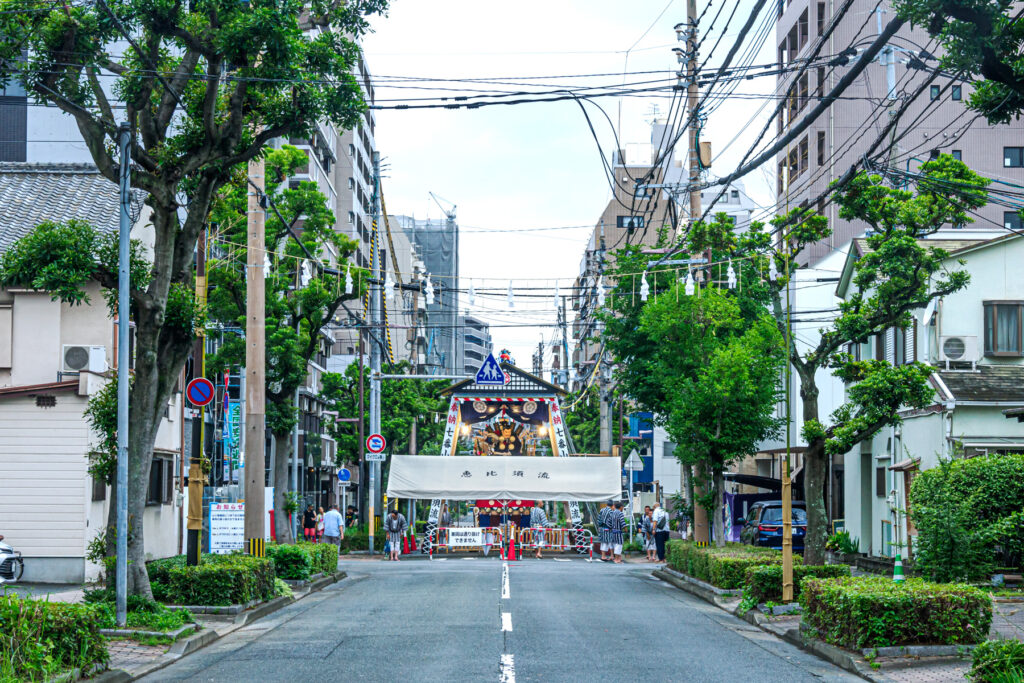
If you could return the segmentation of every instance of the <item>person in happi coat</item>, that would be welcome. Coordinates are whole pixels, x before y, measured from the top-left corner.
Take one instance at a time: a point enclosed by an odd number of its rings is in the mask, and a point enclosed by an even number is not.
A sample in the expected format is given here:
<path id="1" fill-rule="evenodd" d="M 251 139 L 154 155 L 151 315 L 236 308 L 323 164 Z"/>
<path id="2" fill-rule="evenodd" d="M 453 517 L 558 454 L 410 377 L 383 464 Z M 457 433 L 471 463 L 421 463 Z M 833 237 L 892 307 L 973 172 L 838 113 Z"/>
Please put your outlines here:
<path id="1" fill-rule="evenodd" d="M 643 515 L 640 524 L 640 529 L 643 540 L 643 545 L 648 562 L 657 562 L 656 551 L 656 546 L 652 513 L 653 514 L 651 506 L 645 506 Z"/>
<path id="2" fill-rule="evenodd" d="M 546 540 L 546 529 L 554 526 L 549 521 L 545 511 L 539 501 L 535 501 L 534 506 L 531 510 L 530 515 L 530 525 L 533 535 L 533 540 L 536 545 L 536 552 L 535 557 L 542 560 L 542 548 Z"/>
<path id="3" fill-rule="evenodd" d="M 614 508 L 607 518 L 608 532 L 608 541 L 611 548 L 611 552 L 615 563 L 622 563 L 623 538 L 626 525 L 626 520 L 621 501 L 614 502 Z"/>
<path id="4" fill-rule="evenodd" d="M 405 517 L 396 509 L 392 509 L 384 521 L 384 529 L 387 534 L 387 538 L 390 545 L 390 561 L 398 561 L 401 553 L 404 534 L 408 528 L 408 523 Z"/>
<path id="5" fill-rule="evenodd" d="M 602 561 L 610 561 L 609 553 L 611 548 L 608 542 L 608 527 L 607 523 L 608 517 L 613 511 L 613 502 L 608 500 L 605 507 L 600 510 L 598 514 L 597 524 L 599 533 L 598 540 L 600 544 L 601 558 Z"/>

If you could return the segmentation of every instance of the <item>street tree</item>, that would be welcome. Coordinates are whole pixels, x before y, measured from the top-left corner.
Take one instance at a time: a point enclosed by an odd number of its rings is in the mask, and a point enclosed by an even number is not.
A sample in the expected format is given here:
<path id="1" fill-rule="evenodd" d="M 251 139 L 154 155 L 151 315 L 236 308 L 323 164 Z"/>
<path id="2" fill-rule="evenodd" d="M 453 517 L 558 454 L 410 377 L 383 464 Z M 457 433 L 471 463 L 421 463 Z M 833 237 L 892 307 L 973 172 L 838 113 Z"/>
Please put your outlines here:
<path id="1" fill-rule="evenodd" d="M 310 362 L 327 341 L 322 329 L 349 300 L 358 299 L 364 286 L 363 270 L 351 271 L 349 259 L 357 247 L 355 241 L 333 230 L 335 219 L 316 183 L 304 181 L 292 186 L 288 179 L 309 162 L 304 152 L 290 145 L 265 152 L 265 190 L 273 203 L 265 224 L 266 263 L 265 282 L 266 314 L 266 425 L 274 437 L 275 458 L 271 479 L 274 490 L 274 532 L 279 542 L 289 543 L 293 540 L 286 510 L 292 440 L 289 436 L 299 420 L 295 393 L 304 382 Z M 222 189 L 211 210 L 213 258 L 208 263 L 208 316 L 211 322 L 244 331 L 246 314 L 246 255 L 248 179 L 244 165 L 237 169 L 234 181 Z M 213 373 L 244 365 L 246 350 L 244 336 L 229 333 L 220 349 L 206 361 Z M 348 271 L 354 283 L 349 293 L 342 273 Z"/>
<path id="2" fill-rule="evenodd" d="M 577 452 L 584 453 L 600 453 L 600 390 L 595 382 L 585 389 L 567 395 L 563 400 L 565 425 L 570 434 Z M 620 424 L 616 410 L 619 399 L 610 393 L 608 398 L 610 402 L 609 409 L 612 415 L 610 437 L 613 444 L 618 443 L 621 431 L 629 428 Z"/>
<path id="3" fill-rule="evenodd" d="M 944 226 L 971 223 L 968 212 L 986 204 L 986 180 L 947 154 L 923 164 L 916 192 L 887 185 L 881 177 L 863 171 L 835 196 L 841 219 L 866 222 L 868 251 L 854 263 L 850 294 L 840 303 L 838 313 L 828 326 L 821 328 L 817 343 L 802 351 L 789 334 L 788 355 L 799 389 L 802 405 L 805 475 L 804 492 L 808 521 L 804 555 L 806 564 L 822 564 L 828 529 L 824 498 L 829 458 L 846 452 L 884 427 L 900 423 L 898 412 L 902 407 L 922 407 L 931 401 L 932 391 L 927 381 L 932 369 L 918 362 L 895 366 L 882 359 L 857 359 L 848 352 L 851 345 L 862 344 L 891 328 L 905 328 L 912 323 L 912 311 L 967 286 L 970 277 L 963 270 L 947 270 L 942 263 L 949 253 L 928 244 L 925 238 Z M 828 238 L 832 231 L 825 218 L 808 209 L 796 209 L 773 220 L 771 230 L 756 222 L 741 239 L 737 251 L 766 271 L 772 258 L 780 275 L 771 285 L 771 309 L 780 333 L 786 335 L 788 323 L 785 303 L 787 280 L 799 266 L 797 261 L 804 248 Z M 820 414 L 818 370 L 829 370 L 848 384 L 845 402 L 829 415 Z"/>
<path id="4" fill-rule="evenodd" d="M 366 16 L 385 11 L 386 0 L 250 2 L 119 0 L 98 0 L 94 3 L 55 4 L 44 0 L 11 0 L 0 17 L 0 86 L 16 80 L 38 101 L 58 108 L 73 119 L 100 173 L 113 183 L 118 183 L 118 120 L 127 120 L 132 127 L 130 182 L 145 194 L 155 237 L 148 279 L 133 282 L 130 314 L 136 326 L 135 380 L 131 394 L 128 511 L 136 526 L 129 543 L 128 584 L 130 593 L 152 596 L 145 561 L 142 519 L 157 428 L 202 318 L 193 296 L 193 256 L 197 239 L 219 190 L 231 180 L 236 167 L 258 157 L 270 141 L 279 137 L 310 138 L 319 121 L 349 129 L 358 123 L 366 106 L 352 71 L 360 56 L 356 41 L 368 28 Z M 100 252 L 58 253 L 56 245 L 33 243 L 37 248 L 25 253 L 17 276 L 5 283 L 32 286 L 58 261 L 66 265 L 61 285 L 50 289 L 63 301 L 82 302 L 86 282 L 97 280 L 107 287 L 116 285 L 116 259 L 101 260 Z"/>
<path id="5" fill-rule="evenodd" d="M 942 47 L 941 67 L 953 73 L 962 72 L 967 80 L 976 75 L 982 76 L 984 80 L 972 85 L 973 89 L 968 99 L 968 106 L 986 117 L 990 124 L 1006 123 L 1019 118 L 1024 107 L 1024 29 L 1019 4 L 1013 0 L 896 0 L 893 5 L 899 16 L 925 29 Z"/>

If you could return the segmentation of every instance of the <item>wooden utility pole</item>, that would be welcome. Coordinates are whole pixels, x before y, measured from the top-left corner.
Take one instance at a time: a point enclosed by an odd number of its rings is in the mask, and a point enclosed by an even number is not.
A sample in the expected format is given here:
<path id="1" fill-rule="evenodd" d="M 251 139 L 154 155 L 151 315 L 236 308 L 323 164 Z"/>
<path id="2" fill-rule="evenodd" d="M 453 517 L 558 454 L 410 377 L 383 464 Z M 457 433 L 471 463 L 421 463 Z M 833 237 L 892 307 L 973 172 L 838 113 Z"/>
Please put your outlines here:
<path id="1" fill-rule="evenodd" d="M 194 566 L 200 564 L 202 542 L 201 533 L 203 526 L 202 504 L 205 476 L 202 470 L 202 461 L 205 456 L 205 407 L 195 407 L 192 425 L 192 449 L 189 470 L 189 494 L 187 519 L 186 564 Z M 207 294 L 206 269 L 206 246 L 207 236 L 205 226 L 198 237 L 197 248 L 195 285 L 196 289 L 196 301 L 201 305 L 205 305 Z M 205 333 L 200 329 L 193 346 L 192 374 L 193 378 L 205 377 Z"/>
<path id="2" fill-rule="evenodd" d="M 264 556 L 265 522 L 264 498 L 265 482 L 265 281 L 264 265 L 266 260 L 264 197 L 264 160 L 260 158 L 249 162 L 248 169 L 249 188 L 248 192 L 247 221 L 248 228 L 247 245 L 246 377 L 245 457 L 244 470 L 245 481 L 244 490 L 245 502 L 244 535 L 247 550 L 251 555 Z"/>

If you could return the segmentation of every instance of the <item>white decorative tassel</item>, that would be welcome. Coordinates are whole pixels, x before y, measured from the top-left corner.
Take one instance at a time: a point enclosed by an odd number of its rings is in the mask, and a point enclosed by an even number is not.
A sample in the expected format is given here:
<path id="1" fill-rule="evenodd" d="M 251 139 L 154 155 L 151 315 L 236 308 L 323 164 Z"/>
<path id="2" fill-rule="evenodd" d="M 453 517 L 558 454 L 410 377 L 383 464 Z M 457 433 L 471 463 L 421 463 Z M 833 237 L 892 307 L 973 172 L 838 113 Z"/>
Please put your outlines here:
<path id="1" fill-rule="evenodd" d="M 268 253 L 265 253 L 263 268 L 264 279 L 265 278 L 269 277 L 272 268 L 272 264 Z"/>
<path id="2" fill-rule="evenodd" d="M 513 294 L 512 283 L 513 282 L 509 281 L 507 295 L 507 300 L 508 308 L 512 309 L 515 307 L 514 296 Z"/>
<path id="3" fill-rule="evenodd" d="M 597 302 L 599 307 L 604 307 L 606 302 L 606 298 L 605 289 L 603 283 L 603 276 L 599 276 L 597 283 Z"/>
<path id="4" fill-rule="evenodd" d="M 392 278 L 391 273 L 387 271 L 385 278 L 384 285 L 384 291 L 387 302 L 393 302 L 395 291 L 395 282 Z"/>
<path id="5" fill-rule="evenodd" d="M 737 278 L 736 273 L 730 260 L 727 271 L 727 284 L 730 289 L 734 289 L 737 284 Z"/>
<path id="6" fill-rule="evenodd" d="M 351 267 L 349 264 L 346 268 L 345 285 L 345 294 L 352 294 L 354 289 L 354 284 L 353 279 L 350 271 Z"/>
<path id="7" fill-rule="evenodd" d="M 688 296 L 692 296 L 694 293 L 694 281 L 692 271 L 688 271 L 684 287 L 684 293 Z"/>
<path id="8" fill-rule="evenodd" d="M 475 291 L 474 284 L 472 280 L 470 280 L 469 284 L 468 299 L 469 306 L 475 306 Z"/>
<path id="9" fill-rule="evenodd" d="M 426 278 L 425 291 L 425 296 L 427 305 L 431 305 L 435 302 L 434 290 L 429 273 Z"/>
<path id="10" fill-rule="evenodd" d="M 556 279 L 553 302 L 556 312 L 560 306 L 560 299 L 559 284 Z"/>
<path id="11" fill-rule="evenodd" d="M 311 274 L 309 264 L 307 260 L 303 260 L 302 265 L 300 271 L 300 286 L 304 288 L 308 285 L 311 279 Z"/>
<path id="12" fill-rule="evenodd" d="M 770 257 L 770 262 L 768 274 L 769 280 L 773 282 L 777 281 L 779 275 L 774 257 Z"/>
<path id="13" fill-rule="evenodd" d="M 647 271 L 644 271 L 641 278 L 640 295 L 641 301 L 646 302 L 649 296 L 650 290 L 649 284 L 646 278 Z"/>

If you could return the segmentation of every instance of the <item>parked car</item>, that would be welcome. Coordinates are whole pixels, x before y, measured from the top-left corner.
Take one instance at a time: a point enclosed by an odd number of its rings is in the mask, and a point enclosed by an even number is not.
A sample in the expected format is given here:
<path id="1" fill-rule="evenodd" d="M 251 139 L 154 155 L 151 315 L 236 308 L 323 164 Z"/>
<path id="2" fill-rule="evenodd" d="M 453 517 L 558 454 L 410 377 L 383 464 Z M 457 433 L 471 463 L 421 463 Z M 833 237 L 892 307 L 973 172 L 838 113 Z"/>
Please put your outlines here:
<path id="1" fill-rule="evenodd" d="M 741 542 L 753 545 L 782 549 L 783 527 L 782 501 L 761 501 L 753 504 L 748 510 L 746 518 L 738 520 L 743 526 L 740 533 Z M 793 501 L 792 506 L 792 546 L 794 551 L 799 552 L 803 551 L 807 525 L 806 505 L 801 501 Z"/>
<path id="2" fill-rule="evenodd" d="M 17 582 L 21 578 L 24 568 L 23 560 L 20 552 L 14 550 L 9 544 L 3 543 L 4 536 L 0 534 L 0 584 Z"/>

